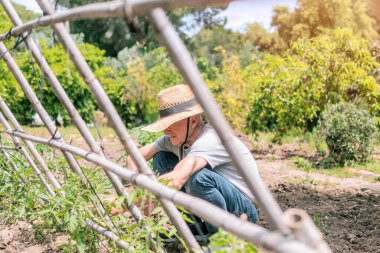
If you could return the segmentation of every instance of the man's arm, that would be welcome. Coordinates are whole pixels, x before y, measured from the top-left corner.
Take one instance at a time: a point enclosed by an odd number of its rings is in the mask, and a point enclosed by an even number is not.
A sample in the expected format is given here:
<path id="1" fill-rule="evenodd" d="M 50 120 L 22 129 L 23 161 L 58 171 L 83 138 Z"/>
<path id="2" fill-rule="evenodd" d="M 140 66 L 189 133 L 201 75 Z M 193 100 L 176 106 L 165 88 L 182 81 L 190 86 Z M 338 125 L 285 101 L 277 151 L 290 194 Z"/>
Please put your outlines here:
<path id="1" fill-rule="evenodd" d="M 177 189 L 180 189 L 194 173 L 203 168 L 207 165 L 207 161 L 204 159 L 200 157 L 194 156 L 189 156 L 191 157 L 187 157 L 180 161 L 172 171 L 159 177 L 159 179 L 166 180 L 170 181 L 169 182 L 169 186 L 173 186 Z"/>
<path id="2" fill-rule="evenodd" d="M 142 154 L 146 161 L 150 160 L 158 151 L 153 147 L 153 143 L 152 143 L 140 148 L 141 155 Z M 127 159 L 127 163 L 128 169 L 132 170 L 133 171 L 138 172 L 138 168 L 134 162 L 131 156 L 128 156 Z"/>

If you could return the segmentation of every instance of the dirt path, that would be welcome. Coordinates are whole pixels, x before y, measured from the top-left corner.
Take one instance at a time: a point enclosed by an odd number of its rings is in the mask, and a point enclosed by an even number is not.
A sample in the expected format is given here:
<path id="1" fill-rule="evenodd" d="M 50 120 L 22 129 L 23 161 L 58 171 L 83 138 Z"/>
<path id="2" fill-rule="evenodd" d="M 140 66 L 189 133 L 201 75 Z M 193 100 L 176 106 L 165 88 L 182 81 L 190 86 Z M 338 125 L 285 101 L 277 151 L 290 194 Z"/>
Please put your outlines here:
<path id="1" fill-rule="evenodd" d="M 17 223 L 10 225 L 4 225 L 0 220 L 0 252 L 5 253 L 34 253 L 63 252 L 57 247 L 60 245 L 68 242 L 68 236 L 64 235 L 56 234 L 42 235 L 42 239 L 36 241 L 36 237 L 33 231 L 32 225 L 30 223 L 23 221 L 18 221 Z"/>
<path id="2" fill-rule="evenodd" d="M 290 208 L 299 208 L 307 211 L 324 235 L 327 241 L 334 252 L 355 252 L 359 253 L 363 252 L 380 252 L 380 183 L 370 183 L 366 181 L 366 177 L 374 175 L 366 173 L 359 173 L 359 176 L 355 178 L 341 178 L 313 173 L 307 173 L 289 168 L 288 164 L 291 160 L 278 160 L 274 161 L 262 160 L 257 161 L 263 179 L 269 186 L 275 197 L 283 210 Z M 260 224 L 270 229 L 267 218 L 263 215 L 260 220 Z"/>

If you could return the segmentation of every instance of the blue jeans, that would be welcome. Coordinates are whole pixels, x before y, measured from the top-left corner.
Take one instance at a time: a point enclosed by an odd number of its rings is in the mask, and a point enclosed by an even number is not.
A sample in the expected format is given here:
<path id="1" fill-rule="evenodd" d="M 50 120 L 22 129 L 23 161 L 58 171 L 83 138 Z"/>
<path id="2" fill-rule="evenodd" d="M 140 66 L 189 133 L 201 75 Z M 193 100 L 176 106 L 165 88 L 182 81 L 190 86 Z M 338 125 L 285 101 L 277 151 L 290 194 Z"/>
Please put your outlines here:
<path id="1" fill-rule="evenodd" d="M 244 213 L 248 216 L 248 220 L 256 224 L 258 217 L 258 213 L 254 205 L 250 199 L 234 185 L 225 178 L 212 170 L 207 168 L 203 168 L 193 174 L 183 187 L 186 191 L 188 193 L 192 195 L 205 200 L 239 217 Z M 158 152 L 153 158 L 153 170 L 160 175 L 170 172 L 178 164 L 179 160 L 177 156 L 172 153 L 166 152 Z M 210 224 L 206 223 L 207 232 L 211 234 L 217 232 L 218 228 Z"/>

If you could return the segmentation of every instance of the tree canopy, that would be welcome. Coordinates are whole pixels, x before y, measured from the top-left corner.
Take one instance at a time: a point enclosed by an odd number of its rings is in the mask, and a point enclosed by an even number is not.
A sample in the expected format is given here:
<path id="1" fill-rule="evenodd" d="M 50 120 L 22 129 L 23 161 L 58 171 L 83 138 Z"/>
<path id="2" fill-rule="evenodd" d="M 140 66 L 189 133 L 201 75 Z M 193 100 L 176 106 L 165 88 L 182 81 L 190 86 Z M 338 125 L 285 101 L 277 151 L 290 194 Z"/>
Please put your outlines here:
<path id="1" fill-rule="evenodd" d="M 316 1 L 312 0 L 298 0 L 298 6 L 294 11 L 290 11 L 288 7 L 284 6 L 274 6 L 275 13 L 272 19 L 272 25 L 276 30 L 270 33 L 261 26 L 257 24 L 249 25 L 245 33 L 245 38 L 255 44 L 261 50 L 273 53 L 280 53 L 289 47 L 290 44 L 300 38 L 311 38 L 320 35 L 324 28 L 334 29 L 343 28 L 350 30 L 353 34 L 368 40 L 379 42 L 380 37 L 379 32 L 379 24 L 374 17 L 373 9 L 371 9 L 370 0 L 320 0 Z"/>
<path id="2" fill-rule="evenodd" d="M 376 22 L 369 14 L 369 0 L 320 0 L 316 1 L 312 0 L 299 0 L 299 7 L 292 12 L 289 11 L 287 7 L 279 6 L 274 8 L 275 14 L 272 21 L 272 25 L 276 27 L 280 37 L 288 44 L 300 38 L 309 38 L 314 37 L 322 33 L 322 28 L 329 28 L 333 29 L 338 28 L 345 28 L 351 30 L 356 35 L 369 40 L 378 39 L 380 35 L 377 33 Z"/>
<path id="3" fill-rule="evenodd" d="M 147 52 L 159 46 L 159 44 L 154 36 L 152 27 L 146 17 L 139 17 L 137 23 L 131 26 L 126 23 L 125 19 L 121 18 L 114 18 L 91 20 L 83 20 L 70 23 L 71 33 L 80 33 L 84 35 L 84 41 L 92 44 L 106 51 L 106 55 L 115 57 L 119 51 L 127 47 L 130 48 L 137 44 Z M 169 17 L 183 38 L 186 39 L 184 32 L 188 29 L 192 29 L 185 20 L 181 20 L 185 16 L 191 16 L 192 26 L 208 27 L 213 24 L 217 24 L 224 21 L 215 16 L 226 6 L 222 5 L 223 6 L 204 9 L 184 8 L 166 11 Z M 58 4 L 68 7 L 73 7 L 98 2 L 103 2 L 103 0 L 72 0 L 68 1 L 57 1 Z"/>

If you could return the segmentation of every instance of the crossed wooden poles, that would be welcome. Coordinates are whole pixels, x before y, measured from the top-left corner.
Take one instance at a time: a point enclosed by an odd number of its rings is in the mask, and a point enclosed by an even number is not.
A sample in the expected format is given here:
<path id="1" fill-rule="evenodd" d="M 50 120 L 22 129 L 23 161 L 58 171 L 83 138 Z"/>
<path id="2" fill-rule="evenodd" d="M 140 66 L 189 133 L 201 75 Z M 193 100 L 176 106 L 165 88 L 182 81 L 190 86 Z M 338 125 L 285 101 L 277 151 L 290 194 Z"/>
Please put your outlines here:
<path id="1" fill-rule="evenodd" d="M 71 169 L 87 184 L 85 177 L 73 154 L 81 157 L 102 167 L 119 196 L 126 196 L 120 177 L 154 193 L 158 198 L 164 209 L 189 249 L 195 252 L 202 250 L 175 206 L 177 204 L 210 223 L 258 245 L 276 252 L 331 252 L 322 235 L 305 212 L 297 209 L 290 209 L 283 212 L 257 173 L 251 173 L 251 164 L 244 163 L 232 140 L 233 133 L 207 86 L 187 50 L 161 7 L 172 8 L 188 5 L 197 6 L 223 1 L 209 0 L 130 0 L 91 4 L 56 13 L 47 0 L 36 0 L 46 16 L 23 23 L 8 0 L 0 0 L 0 2 L 14 25 L 10 31 L 0 35 L 0 54 L 51 135 L 52 139 L 45 139 L 24 133 L 14 116 L 0 97 L 0 120 L 12 138 L 16 149 L 20 151 L 31 166 L 49 193 L 54 197 L 56 193 L 64 195 L 60 185 L 32 144 L 34 142 L 48 145 L 61 150 Z M 74 20 L 124 16 L 130 22 L 135 15 L 147 14 L 151 22 L 155 27 L 162 42 L 168 50 L 173 61 L 193 91 L 211 123 L 214 127 L 231 158 L 273 226 L 276 230 L 272 232 L 259 226 L 240 219 L 207 202 L 184 193 L 173 190 L 159 183 L 133 141 L 114 106 L 84 59 L 64 25 L 60 22 Z M 108 160 L 90 133 L 84 121 L 79 114 L 33 40 L 27 34 L 28 30 L 45 25 L 51 25 L 88 87 L 99 106 L 106 115 L 125 149 L 132 157 L 139 169 L 139 173 L 135 173 Z M 11 36 L 23 36 L 26 44 L 55 93 L 64 106 L 73 122 L 90 148 L 88 151 L 66 144 L 54 123 L 40 102 L 2 41 Z M 121 248 L 130 249 L 128 245 L 119 239 L 119 233 L 108 216 L 104 215 L 109 231 L 90 220 L 86 220 L 87 225 L 96 231 L 115 241 Z M 137 206 L 126 201 L 122 204 L 130 211 L 136 222 L 141 222 L 142 216 Z M 18 170 L 6 150 L 10 148 L 0 146 L 0 150 L 14 169 Z M 19 139 L 23 141 L 42 171 L 38 167 L 21 144 Z M 98 209 L 103 216 L 105 212 L 101 203 L 94 203 Z M 156 251 L 160 251 L 155 242 L 154 235 L 151 235 L 152 244 Z M 26 178 L 20 175 L 20 179 L 27 184 Z M 7 118 L 11 122 L 13 129 L 8 123 Z"/>

